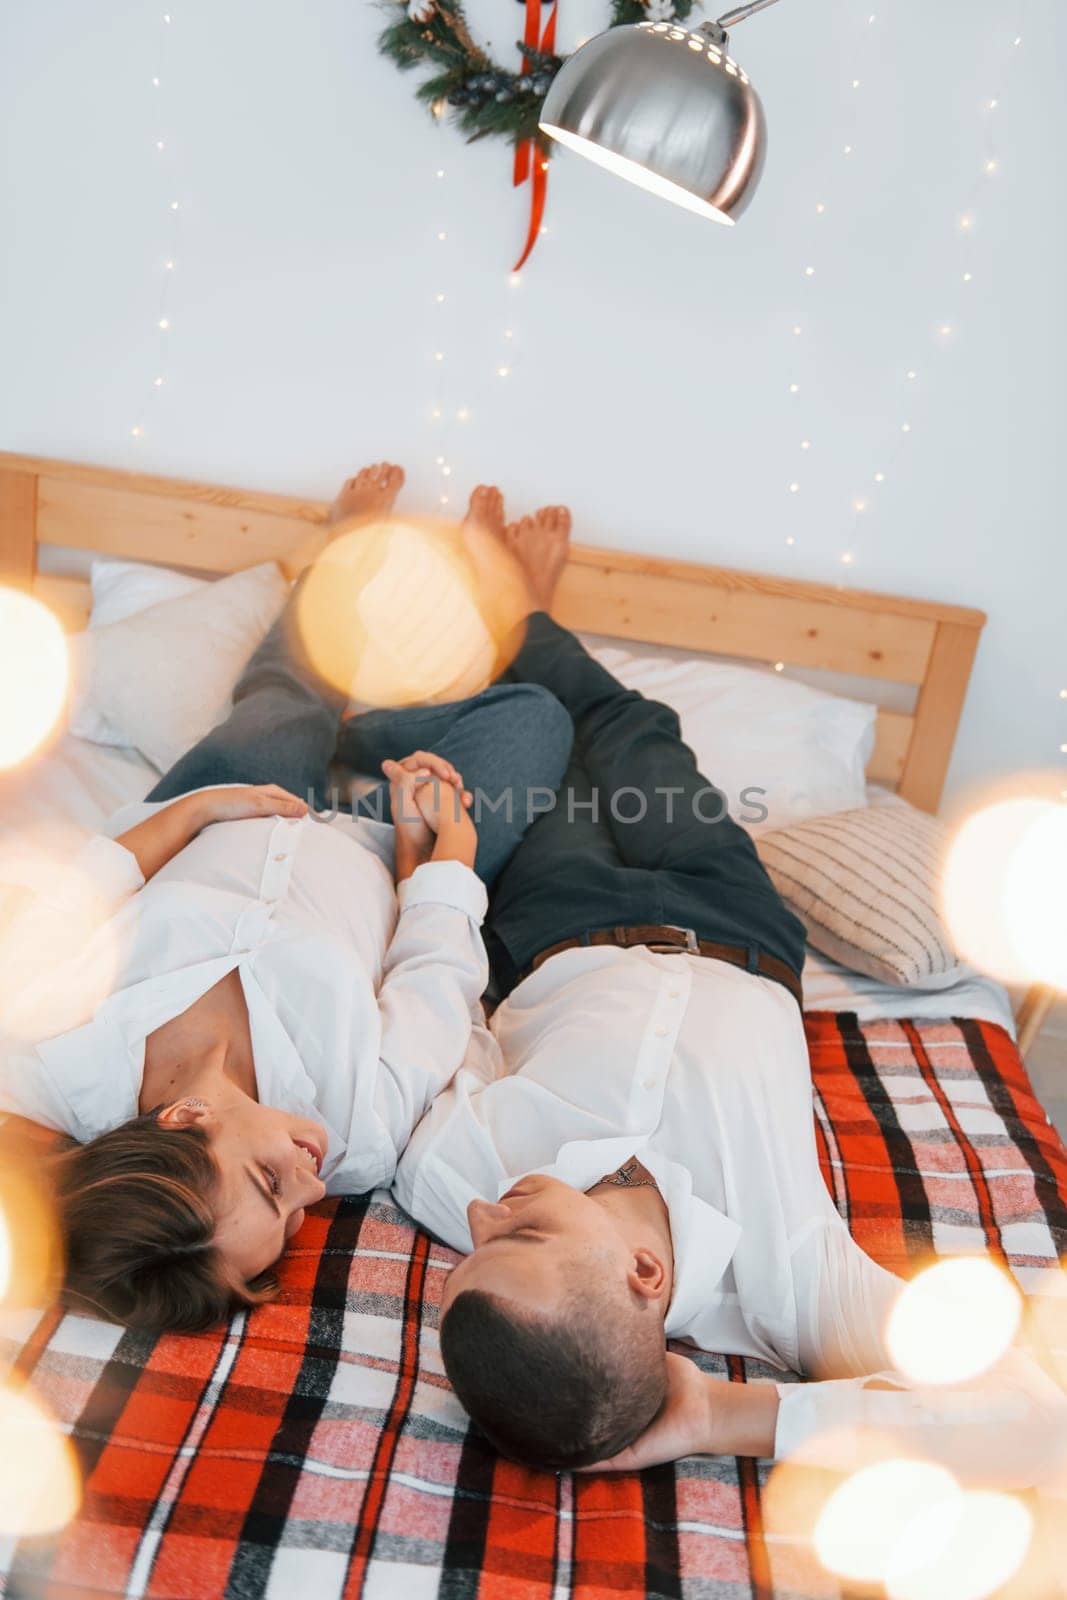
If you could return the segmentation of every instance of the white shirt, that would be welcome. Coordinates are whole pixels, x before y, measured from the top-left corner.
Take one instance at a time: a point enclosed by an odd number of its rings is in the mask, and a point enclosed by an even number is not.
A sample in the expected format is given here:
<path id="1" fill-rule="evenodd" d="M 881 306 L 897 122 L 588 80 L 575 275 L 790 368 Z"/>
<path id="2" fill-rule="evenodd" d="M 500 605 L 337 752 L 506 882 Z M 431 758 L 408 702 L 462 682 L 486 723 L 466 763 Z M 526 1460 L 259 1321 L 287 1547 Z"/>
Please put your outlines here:
<path id="1" fill-rule="evenodd" d="M 838 1430 L 850 1419 L 861 1433 L 873 1407 L 883 1433 L 895 1403 L 903 1437 L 939 1419 L 938 1398 L 864 1389 L 863 1378 L 889 1366 L 884 1327 L 901 1284 L 856 1246 L 827 1193 L 817 1162 L 807 1045 L 798 1006 L 782 985 L 725 963 L 688 955 L 599 947 L 558 954 L 519 985 L 493 1018 L 491 1031 L 476 1028 L 467 1062 L 417 1127 L 396 1175 L 395 1193 L 419 1222 L 463 1253 L 472 1249 L 465 1208 L 475 1196 L 493 1201 L 528 1172 L 545 1172 L 584 1191 L 636 1153 L 655 1178 L 669 1211 L 674 1253 L 674 1288 L 665 1321 L 666 1336 L 710 1351 L 758 1357 L 774 1366 L 822 1378 L 855 1378 L 855 1382 L 781 1387 L 777 1454 L 792 1453 L 823 1431 L 822 1392 Z"/>
<path id="2" fill-rule="evenodd" d="M 205 829 L 145 884 L 133 855 L 109 837 L 94 837 L 68 867 L 41 872 L 33 861 L 0 862 L 0 883 L 16 878 L 36 892 L 6 936 L 0 958 L 0 1106 L 86 1141 L 137 1115 L 147 1035 L 183 1011 L 235 968 L 247 1003 L 259 1098 L 263 1103 L 317 1119 L 329 1134 L 322 1175 L 330 1193 L 364 1192 L 389 1181 L 412 1128 L 468 1050 L 472 1011 L 486 983 L 487 966 L 479 930 L 486 906 L 486 889 L 471 870 L 457 862 L 427 862 L 395 892 L 391 870 L 393 829 L 365 819 L 265 818 L 218 823 Z M 137 804 L 111 818 L 109 833 L 121 833 L 161 807 Z"/>

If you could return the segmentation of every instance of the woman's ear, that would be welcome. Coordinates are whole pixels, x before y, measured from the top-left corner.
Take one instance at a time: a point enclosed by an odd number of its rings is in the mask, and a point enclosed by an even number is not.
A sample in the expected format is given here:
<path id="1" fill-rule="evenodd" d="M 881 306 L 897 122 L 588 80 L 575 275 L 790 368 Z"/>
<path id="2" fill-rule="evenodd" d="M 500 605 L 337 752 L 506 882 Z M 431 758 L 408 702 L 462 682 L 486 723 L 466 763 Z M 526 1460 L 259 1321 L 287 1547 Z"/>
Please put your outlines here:
<path id="1" fill-rule="evenodd" d="M 642 1246 L 634 1252 L 628 1276 L 629 1287 L 634 1293 L 651 1300 L 658 1298 L 665 1292 L 668 1280 L 666 1269 L 660 1257 L 650 1250 Z"/>
<path id="2" fill-rule="evenodd" d="M 205 1121 L 210 1109 L 205 1101 L 192 1099 L 184 1099 L 170 1104 L 161 1109 L 157 1119 L 160 1126 L 166 1128 L 188 1127 Z"/>

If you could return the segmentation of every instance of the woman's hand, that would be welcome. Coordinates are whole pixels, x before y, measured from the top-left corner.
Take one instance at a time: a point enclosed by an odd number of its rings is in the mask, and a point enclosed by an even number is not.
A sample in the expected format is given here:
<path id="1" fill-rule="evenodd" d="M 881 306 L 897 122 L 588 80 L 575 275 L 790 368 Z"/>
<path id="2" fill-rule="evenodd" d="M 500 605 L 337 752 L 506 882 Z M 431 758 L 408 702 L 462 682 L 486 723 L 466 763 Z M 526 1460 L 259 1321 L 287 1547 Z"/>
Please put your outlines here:
<path id="1" fill-rule="evenodd" d="M 396 830 L 396 875 L 398 883 L 409 877 L 416 867 L 431 859 L 456 859 L 472 867 L 477 845 L 477 835 L 469 814 L 472 796 L 464 787 L 462 776 L 447 760 L 431 752 L 417 751 L 400 762 L 384 761 L 383 771 L 389 780 L 393 819 Z"/>
<path id="2" fill-rule="evenodd" d="M 308 814 L 308 803 L 280 786 L 268 784 L 264 785 L 239 785 L 210 789 L 185 797 L 190 803 L 198 829 L 217 822 L 272 816 L 299 818 Z"/>
<path id="3" fill-rule="evenodd" d="M 303 817 L 308 811 L 308 804 L 276 785 L 223 787 L 188 794 L 166 805 L 118 838 L 116 842 L 134 854 L 146 882 L 192 841 L 203 828 L 215 822 L 267 816 Z"/>

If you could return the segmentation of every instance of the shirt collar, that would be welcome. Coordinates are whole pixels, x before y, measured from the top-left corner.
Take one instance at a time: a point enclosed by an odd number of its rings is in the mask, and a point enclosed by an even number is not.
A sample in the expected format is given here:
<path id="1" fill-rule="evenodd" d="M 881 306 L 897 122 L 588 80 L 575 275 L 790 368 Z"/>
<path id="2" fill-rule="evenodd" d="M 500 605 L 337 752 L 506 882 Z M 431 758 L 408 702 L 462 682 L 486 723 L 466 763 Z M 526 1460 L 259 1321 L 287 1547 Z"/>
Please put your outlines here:
<path id="1" fill-rule="evenodd" d="M 655 1179 L 668 1210 L 674 1258 L 673 1293 L 664 1324 L 667 1338 L 687 1338 L 707 1306 L 709 1294 L 721 1280 L 738 1244 L 742 1231 L 740 1225 L 694 1194 L 690 1171 L 652 1148 L 639 1136 L 628 1135 L 606 1139 L 570 1142 L 562 1146 L 554 1162 L 532 1171 L 559 1179 L 584 1192 L 636 1153 Z M 498 1182 L 497 1199 L 514 1183 L 514 1176 L 503 1176 Z"/>

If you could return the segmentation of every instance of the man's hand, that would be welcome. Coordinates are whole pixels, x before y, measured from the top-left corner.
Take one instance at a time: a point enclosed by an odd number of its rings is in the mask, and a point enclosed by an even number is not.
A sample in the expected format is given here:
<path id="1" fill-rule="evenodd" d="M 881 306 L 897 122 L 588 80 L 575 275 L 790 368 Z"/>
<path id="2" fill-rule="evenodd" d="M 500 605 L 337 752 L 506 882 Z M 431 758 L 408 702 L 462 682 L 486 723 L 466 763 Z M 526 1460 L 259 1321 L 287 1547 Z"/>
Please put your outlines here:
<path id="1" fill-rule="evenodd" d="M 584 1473 L 635 1471 L 695 1454 L 710 1453 L 713 1432 L 712 1423 L 713 1394 L 717 1388 L 730 1389 L 730 1383 L 709 1378 L 688 1358 L 669 1353 L 666 1357 L 668 1380 L 667 1393 L 663 1406 L 644 1433 L 630 1446 L 611 1458 L 580 1469 Z"/>

